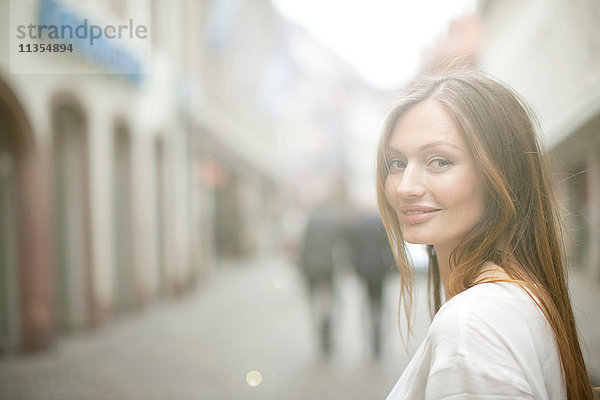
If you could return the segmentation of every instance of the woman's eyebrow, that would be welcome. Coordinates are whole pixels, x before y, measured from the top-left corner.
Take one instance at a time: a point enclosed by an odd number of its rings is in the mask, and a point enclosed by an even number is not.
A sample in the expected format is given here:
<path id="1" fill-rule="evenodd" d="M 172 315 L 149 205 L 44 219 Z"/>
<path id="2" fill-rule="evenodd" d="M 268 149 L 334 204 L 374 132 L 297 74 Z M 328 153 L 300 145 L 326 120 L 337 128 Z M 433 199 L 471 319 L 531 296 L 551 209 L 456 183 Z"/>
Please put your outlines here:
<path id="1" fill-rule="evenodd" d="M 389 153 L 402 154 L 402 151 L 394 147 L 388 146 L 387 150 L 386 148 L 386 153 Z"/>
<path id="2" fill-rule="evenodd" d="M 419 147 L 419 151 L 423 151 L 427 149 L 432 147 L 443 146 L 449 146 L 461 151 L 463 150 L 459 147 L 447 141 L 441 140 L 437 140 L 423 145 Z M 403 152 L 399 149 L 395 147 L 389 145 L 388 149 L 388 153 L 396 153 L 403 154 Z"/>
<path id="3" fill-rule="evenodd" d="M 426 149 L 431 147 L 442 146 L 444 145 L 452 147 L 459 150 L 463 150 L 461 148 L 449 142 L 442 140 L 438 140 L 426 144 L 419 147 L 419 150 L 422 151 Z"/>

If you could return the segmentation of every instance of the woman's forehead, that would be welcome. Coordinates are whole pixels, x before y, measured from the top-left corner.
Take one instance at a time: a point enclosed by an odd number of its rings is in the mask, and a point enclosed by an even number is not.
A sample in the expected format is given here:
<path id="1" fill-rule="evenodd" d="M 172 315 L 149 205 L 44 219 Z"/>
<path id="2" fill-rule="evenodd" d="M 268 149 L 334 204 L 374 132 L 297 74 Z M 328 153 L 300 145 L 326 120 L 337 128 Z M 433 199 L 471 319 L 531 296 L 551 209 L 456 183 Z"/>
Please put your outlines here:
<path id="1" fill-rule="evenodd" d="M 433 100 L 425 100 L 417 104 L 402 114 L 393 127 L 388 143 L 388 148 L 401 147 L 420 148 L 434 142 L 446 142 L 461 149 L 466 149 L 467 145 L 463 133 L 450 114 L 440 102 Z"/>

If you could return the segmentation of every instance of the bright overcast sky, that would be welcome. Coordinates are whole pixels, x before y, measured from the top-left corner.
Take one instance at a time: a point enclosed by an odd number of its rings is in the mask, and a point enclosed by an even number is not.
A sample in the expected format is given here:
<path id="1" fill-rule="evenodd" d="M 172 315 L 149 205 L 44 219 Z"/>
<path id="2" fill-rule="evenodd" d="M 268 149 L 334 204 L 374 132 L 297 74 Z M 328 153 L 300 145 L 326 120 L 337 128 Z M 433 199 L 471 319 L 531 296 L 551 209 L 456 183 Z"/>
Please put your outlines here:
<path id="1" fill-rule="evenodd" d="M 455 17 L 474 12 L 477 0 L 272 0 L 275 7 L 285 18 L 305 27 L 319 40 L 349 61 L 368 83 L 376 87 L 387 89 L 396 87 L 411 78 L 418 70 L 421 48 L 430 43 L 439 35 L 444 33 L 448 22 Z"/>

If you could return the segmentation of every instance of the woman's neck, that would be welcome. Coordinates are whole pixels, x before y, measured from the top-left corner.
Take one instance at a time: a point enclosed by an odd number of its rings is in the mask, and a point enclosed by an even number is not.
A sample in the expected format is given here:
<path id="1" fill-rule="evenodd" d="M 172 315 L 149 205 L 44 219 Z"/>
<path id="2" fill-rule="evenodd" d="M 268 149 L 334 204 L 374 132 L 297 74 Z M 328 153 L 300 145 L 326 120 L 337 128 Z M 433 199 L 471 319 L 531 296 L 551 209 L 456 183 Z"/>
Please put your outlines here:
<path id="1" fill-rule="evenodd" d="M 452 252 L 456 247 L 452 245 L 434 245 L 435 252 L 437 260 L 442 284 L 447 294 L 447 287 L 451 270 L 450 269 L 450 256 Z M 476 281 L 483 280 L 497 280 L 510 279 L 510 276 L 505 272 L 503 268 L 488 260 L 482 267 Z"/>
<path id="2" fill-rule="evenodd" d="M 434 248 L 438 264 L 440 275 L 441 281 L 447 293 L 447 286 L 450 273 L 450 255 L 454 248 L 454 247 L 442 245 L 434 245 Z"/>

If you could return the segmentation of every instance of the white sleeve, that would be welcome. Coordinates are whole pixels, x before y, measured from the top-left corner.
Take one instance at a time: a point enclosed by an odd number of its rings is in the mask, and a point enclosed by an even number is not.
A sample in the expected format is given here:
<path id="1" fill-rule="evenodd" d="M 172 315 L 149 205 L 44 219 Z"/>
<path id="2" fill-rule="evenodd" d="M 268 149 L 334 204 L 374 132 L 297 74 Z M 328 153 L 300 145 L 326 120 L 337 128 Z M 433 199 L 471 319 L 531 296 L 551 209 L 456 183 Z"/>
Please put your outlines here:
<path id="1" fill-rule="evenodd" d="M 499 363 L 488 359 L 484 364 L 479 360 L 463 355 L 454 355 L 456 356 L 433 360 L 427 381 L 425 399 L 429 400 L 446 399 L 450 400 L 467 399 L 483 399 L 487 400 L 498 399 L 533 399 L 529 385 L 522 375 L 517 370 L 506 365 L 506 359 Z"/>

